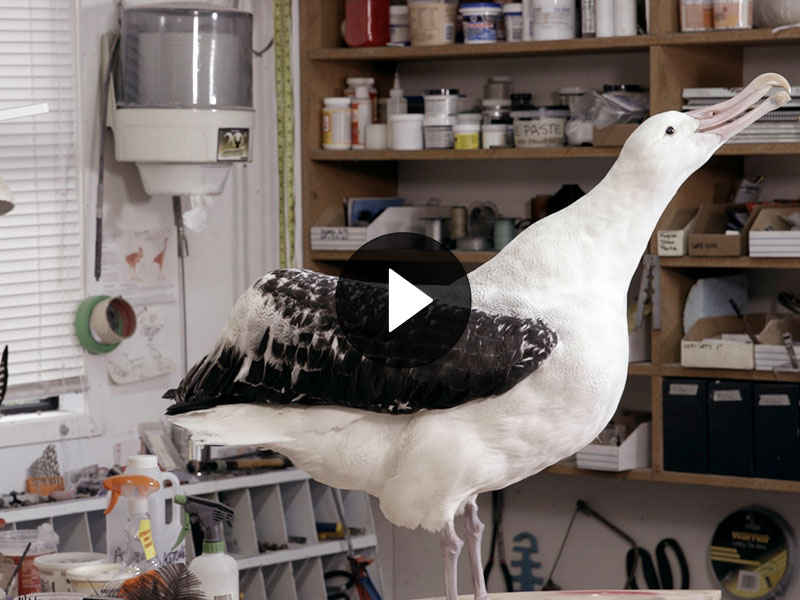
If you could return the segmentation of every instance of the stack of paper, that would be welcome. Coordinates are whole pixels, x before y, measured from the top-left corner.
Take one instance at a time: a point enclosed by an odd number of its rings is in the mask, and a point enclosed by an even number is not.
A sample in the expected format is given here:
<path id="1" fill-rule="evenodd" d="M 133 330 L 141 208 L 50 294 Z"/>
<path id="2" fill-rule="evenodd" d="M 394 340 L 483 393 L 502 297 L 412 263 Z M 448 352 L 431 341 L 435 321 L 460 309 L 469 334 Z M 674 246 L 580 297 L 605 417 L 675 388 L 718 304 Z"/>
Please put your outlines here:
<path id="1" fill-rule="evenodd" d="M 792 99 L 782 107 L 767 114 L 741 132 L 731 138 L 727 143 L 800 143 L 800 87 L 793 86 L 790 91 Z M 706 87 L 708 88 L 684 88 L 683 97 L 685 101 L 684 110 L 693 110 L 718 103 L 735 96 L 743 88 Z"/>

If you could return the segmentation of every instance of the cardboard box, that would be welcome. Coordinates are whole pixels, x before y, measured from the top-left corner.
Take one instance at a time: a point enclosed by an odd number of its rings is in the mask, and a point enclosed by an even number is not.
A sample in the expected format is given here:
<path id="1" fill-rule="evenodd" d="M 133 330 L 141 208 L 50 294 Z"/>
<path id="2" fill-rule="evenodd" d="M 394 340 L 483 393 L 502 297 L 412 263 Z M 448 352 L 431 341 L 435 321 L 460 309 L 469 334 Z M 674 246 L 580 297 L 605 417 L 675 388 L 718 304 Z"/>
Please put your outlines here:
<path id="1" fill-rule="evenodd" d="M 686 334 L 681 342 L 681 367 L 754 370 L 754 344 L 737 340 L 723 339 L 723 334 L 746 334 L 744 322 L 735 316 L 723 316 L 698 319 Z M 745 315 L 745 319 L 752 331 L 756 332 L 762 329 L 766 320 L 766 315 Z"/>
<path id="2" fill-rule="evenodd" d="M 752 219 L 748 219 L 742 231 L 737 234 L 726 234 L 726 225 L 728 221 L 728 211 L 735 211 L 746 212 L 748 207 L 744 204 L 706 204 L 699 207 L 695 222 L 689 234 L 689 244 L 688 253 L 692 256 L 746 256 L 748 251 L 748 235 Z"/>
<path id="3" fill-rule="evenodd" d="M 793 213 L 800 213 L 800 205 L 792 206 L 757 206 L 751 216 L 752 225 L 749 230 L 749 256 L 754 257 L 800 257 L 800 231 L 791 231 L 791 226 L 780 216 L 787 216 Z"/>
<path id="4" fill-rule="evenodd" d="M 607 444 L 590 444 L 578 452 L 576 456 L 577 468 L 586 469 L 617 472 L 650 466 L 651 422 L 646 422 L 638 425 L 619 446 Z"/>
<path id="5" fill-rule="evenodd" d="M 657 231 L 657 252 L 659 256 L 685 256 L 688 251 L 688 236 L 694 224 L 697 213 L 697 209 L 693 208 L 679 208 L 670 214 L 666 220 L 664 228 Z"/>
<path id="6" fill-rule="evenodd" d="M 425 234 L 425 226 L 422 217 L 431 217 L 448 218 L 450 211 L 449 207 L 411 206 L 387 207 L 378 217 L 367 226 L 345 227 L 343 209 L 339 208 L 328 208 L 310 229 L 310 242 L 312 250 L 355 250 L 368 241 L 385 234 L 403 232 Z"/>
<path id="7" fill-rule="evenodd" d="M 762 328 L 758 329 L 757 337 L 760 342 L 754 346 L 754 368 L 758 370 L 789 369 L 791 364 L 789 355 L 782 338 L 784 333 L 789 333 L 792 337 L 795 354 L 800 361 L 800 316 L 790 315 L 772 315 L 766 317 L 766 322 Z"/>
<path id="8" fill-rule="evenodd" d="M 622 146 L 629 136 L 638 126 L 638 124 L 621 124 L 617 125 L 612 125 L 602 128 L 595 128 L 593 131 L 593 145 L 600 147 L 618 147 Z"/>

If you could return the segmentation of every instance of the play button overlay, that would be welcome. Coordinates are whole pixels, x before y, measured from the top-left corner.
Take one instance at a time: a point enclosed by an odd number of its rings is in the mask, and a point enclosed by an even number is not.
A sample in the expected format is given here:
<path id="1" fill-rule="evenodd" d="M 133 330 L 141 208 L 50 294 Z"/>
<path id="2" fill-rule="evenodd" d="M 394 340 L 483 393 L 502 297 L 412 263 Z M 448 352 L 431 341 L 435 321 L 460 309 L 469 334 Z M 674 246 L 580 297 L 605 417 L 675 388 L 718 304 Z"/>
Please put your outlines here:
<path id="1" fill-rule="evenodd" d="M 409 282 L 390 268 L 388 272 L 389 286 L 389 305 L 388 332 L 392 332 L 434 301 L 420 289 Z"/>
<path id="2" fill-rule="evenodd" d="M 431 364 L 443 356 L 458 342 L 469 322 L 471 305 L 471 292 L 466 274 L 459 260 L 442 244 L 423 235 L 408 233 L 395 233 L 378 237 L 359 248 L 344 265 L 336 287 L 335 298 L 337 318 L 349 344 L 360 353 L 372 361 L 398 368 L 412 368 Z"/>

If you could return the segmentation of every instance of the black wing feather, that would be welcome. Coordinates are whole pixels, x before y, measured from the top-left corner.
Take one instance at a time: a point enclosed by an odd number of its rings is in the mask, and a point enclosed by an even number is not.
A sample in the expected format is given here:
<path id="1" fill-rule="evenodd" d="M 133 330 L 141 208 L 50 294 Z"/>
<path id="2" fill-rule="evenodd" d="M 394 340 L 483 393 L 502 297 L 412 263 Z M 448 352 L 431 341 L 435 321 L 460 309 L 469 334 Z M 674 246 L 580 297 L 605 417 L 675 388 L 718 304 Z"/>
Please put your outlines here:
<path id="1" fill-rule="evenodd" d="M 333 404 L 385 413 L 409 413 L 424 409 L 447 409 L 478 398 L 504 393 L 534 371 L 548 356 L 557 343 L 557 335 L 541 321 L 471 310 L 467 328 L 458 343 L 438 360 L 428 365 L 400 368 L 384 365 L 364 357 L 349 343 L 336 318 L 334 301 L 336 278 L 304 270 L 280 270 L 269 274 L 254 284 L 264 303 L 273 310 L 273 320 L 251 352 L 249 367 L 243 377 L 238 377 L 249 357 L 236 347 L 223 344 L 193 367 L 175 390 L 168 391 L 164 396 L 177 400 L 167 411 L 172 414 L 204 409 L 223 404 L 258 402 L 315 405 Z M 360 301 L 378 311 L 385 310 L 386 290 L 364 284 Z M 277 338 L 273 329 L 286 329 L 287 323 L 293 333 L 291 340 Z M 444 344 L 435 331 L 426 332 L 429 344 Z"/>

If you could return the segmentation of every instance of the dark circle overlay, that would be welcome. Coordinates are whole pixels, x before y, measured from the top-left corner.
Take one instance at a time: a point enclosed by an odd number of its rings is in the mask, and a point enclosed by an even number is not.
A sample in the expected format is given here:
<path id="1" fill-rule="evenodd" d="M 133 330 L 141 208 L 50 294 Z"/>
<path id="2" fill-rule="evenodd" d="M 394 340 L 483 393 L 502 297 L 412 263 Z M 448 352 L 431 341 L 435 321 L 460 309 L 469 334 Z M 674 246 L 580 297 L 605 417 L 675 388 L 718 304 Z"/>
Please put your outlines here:
<path id="1" fill-rule="evenodd" d="M 338 321 L 349 343 L 364 356 L 375 362 L 397 368 L 409 368 L 423 366 L 434 362 L 447 353 L 460 339 L 469 321 L 471 306 L 471 293 L 465 270 L 454 254 L 437 241 L 422 235 L 410 233 L 394 233 L 378 237 L 361 246 L 345 264 L 336 287 L 335 302 Z M 389 303 L 388 275 L 391 269 L 433 299 L 431 303 L 390 333 L 388 329 Z"/>

